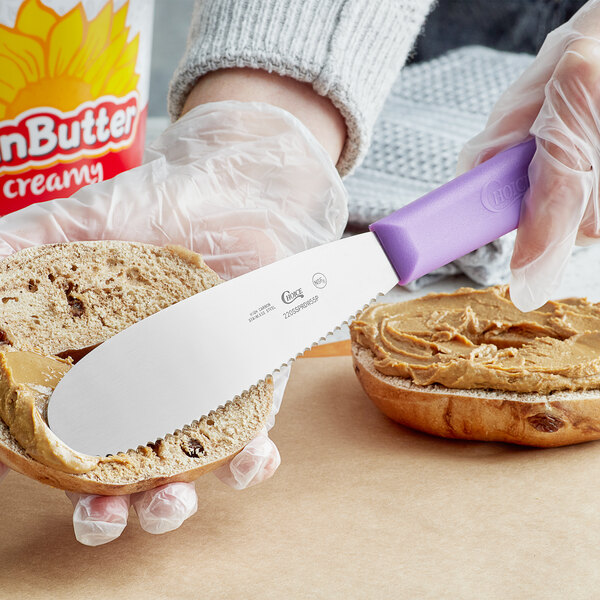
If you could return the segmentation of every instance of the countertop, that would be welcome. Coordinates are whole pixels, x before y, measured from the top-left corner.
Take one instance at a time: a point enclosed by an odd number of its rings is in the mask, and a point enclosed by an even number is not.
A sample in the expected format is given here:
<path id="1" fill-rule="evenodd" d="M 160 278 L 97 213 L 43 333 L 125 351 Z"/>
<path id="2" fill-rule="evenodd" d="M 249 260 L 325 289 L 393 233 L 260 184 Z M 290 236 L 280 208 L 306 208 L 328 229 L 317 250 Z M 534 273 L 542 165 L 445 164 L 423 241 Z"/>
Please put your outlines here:
<path id="1" fill-rule="evenodd" d="M 104 547 L 83 547 L 72 538 L 71 505 L 63 493 L 11 472 L 1 486 L 0 597 L 17 600 L 133 598 L 182 599 L 209 598 L 363 600 L 413 599 L 597 599 L 600 579 L 598 487 L 600 464 L 600 442 L 543 450 L 498 443 L 470 442 L 437 438 L 399 426 L 382 415 L 366 397 L 354 374 L 350 357 L 300 359 L 294 364 L 285 399 L 272 434 L 283 460 L 273 479 L 241 492 L 226 487 L 210 474 L 196 481 L 200 510 L 176 531 L 155 537 L 142 531 L 133 513 L 122 537 Z"/>

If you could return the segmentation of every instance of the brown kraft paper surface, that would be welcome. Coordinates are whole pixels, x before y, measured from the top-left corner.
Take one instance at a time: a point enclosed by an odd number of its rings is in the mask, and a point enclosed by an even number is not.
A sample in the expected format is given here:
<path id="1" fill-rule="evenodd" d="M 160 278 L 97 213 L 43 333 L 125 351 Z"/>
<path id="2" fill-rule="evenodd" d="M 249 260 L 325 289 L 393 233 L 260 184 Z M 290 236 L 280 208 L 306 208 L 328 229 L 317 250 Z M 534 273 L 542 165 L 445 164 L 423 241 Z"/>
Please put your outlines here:
<path id="1" fill-rule="evenodd" d="M 72 531 L 71 505 L 63 493 L 11 472 L 0 486 L 0 599 L 189 598 L 332 599 L 343 598 L 570 598 L 597 598 L 600 585 L 600 442 L 543 451 L 504 444 L 443 440 L 403 428 L 380 414 L 365 396 L 354 375 L 349 356 L 305 359 L 295 362 L 284 402 L 272 435 L 282 454 L 282 465 L 271 481 L 241 492 L 229 489 L 210 474 L 197 481 L 200 511 L 175 532 L 152 537 L 141 530 L 134 514 L 120 540 L 92 549 L 75 542 Z"/>

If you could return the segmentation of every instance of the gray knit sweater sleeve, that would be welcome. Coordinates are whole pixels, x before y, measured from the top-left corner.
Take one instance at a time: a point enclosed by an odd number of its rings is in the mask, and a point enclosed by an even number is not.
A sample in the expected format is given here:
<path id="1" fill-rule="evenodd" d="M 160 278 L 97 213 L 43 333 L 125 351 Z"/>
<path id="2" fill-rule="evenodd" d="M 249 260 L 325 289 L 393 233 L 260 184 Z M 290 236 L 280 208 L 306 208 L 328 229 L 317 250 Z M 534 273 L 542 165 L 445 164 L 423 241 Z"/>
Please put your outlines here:
<path id="1" fill-rule="evenodd" d="M 368 147 L 374 122 L 434 0 L 196 0 L 186 52 L 172 80 L 169 95 L 169 113 L 174 120 L 178 117 L 187 96 L 197 79 L 207 72 L 223 68 L 244 67 L 263 69 L 310 83 L 319 94 L 329 97 L 347 121 L 348 138 L 337 167 L 342 175 L 349 173 L 362 159 Z"/>

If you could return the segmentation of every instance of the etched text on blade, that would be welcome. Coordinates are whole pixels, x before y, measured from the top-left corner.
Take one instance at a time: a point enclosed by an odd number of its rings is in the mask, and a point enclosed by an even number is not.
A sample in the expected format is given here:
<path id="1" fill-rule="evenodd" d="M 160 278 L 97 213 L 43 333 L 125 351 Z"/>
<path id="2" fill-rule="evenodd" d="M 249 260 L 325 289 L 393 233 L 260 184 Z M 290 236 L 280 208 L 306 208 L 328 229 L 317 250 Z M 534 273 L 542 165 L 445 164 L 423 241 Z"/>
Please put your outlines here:
<path id="1" fill-rule="evenodd" d="M 179 429 L 231 400 L 292 359 L 361 309 L 380 293 L 384 293 L 396 285 L 396 275 L 372 233 L 366 233 L 313 249 L 272 264 L 210 289 L 150 317 L 112 338 L 82 359 L 63 379 L 52 396 L 48 411 L 50 426 L 61 439 L 75 450 L 94 455 L 114 454 L 160 438 Z"/>

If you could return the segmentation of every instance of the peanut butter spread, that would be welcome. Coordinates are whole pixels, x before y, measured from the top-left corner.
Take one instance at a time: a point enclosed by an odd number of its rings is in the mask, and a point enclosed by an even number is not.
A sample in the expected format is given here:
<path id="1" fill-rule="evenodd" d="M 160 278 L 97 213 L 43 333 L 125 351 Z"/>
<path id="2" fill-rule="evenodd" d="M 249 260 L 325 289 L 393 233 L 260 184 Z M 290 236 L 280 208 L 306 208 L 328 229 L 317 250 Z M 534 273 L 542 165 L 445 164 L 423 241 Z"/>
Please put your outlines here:
<path id="1" fill-rule="evenodd" d="M 549 302 L 538 310 L 522 313 L 510 301 L 507 285 L 480 290 L 463 288 L 452 294 L 432 294 L 418 299 L 396 304 L 375 304 L 360 314 L 351 326 L 352 340 L 371 350 L 375 357 L 375 368 L 383 374 L 408 378 L 420 385 L 441 384 L 447 387 L 466 389 L 483 388 L 528 393 L 534 392 L 545 393 L 560 390 L 580 390 L 600 388 L 600 304 L 592 304 L 584 299 L 569 299 Z"/>
<path id="2" fill-rule="evenodd" d="M 81 473 L 89 471 L 98 464 L 100 458 L 78 454 L 62 442 L 49 428 L 46 421 L 46 410 L 49 397 L 60 380 L 72 365 L 68 361 L 27 351 L 3 350 L 0 354 L 0 417 L 9 428 L 11 434 L 30 456 L 42 463 L 67 473 Z"/>

